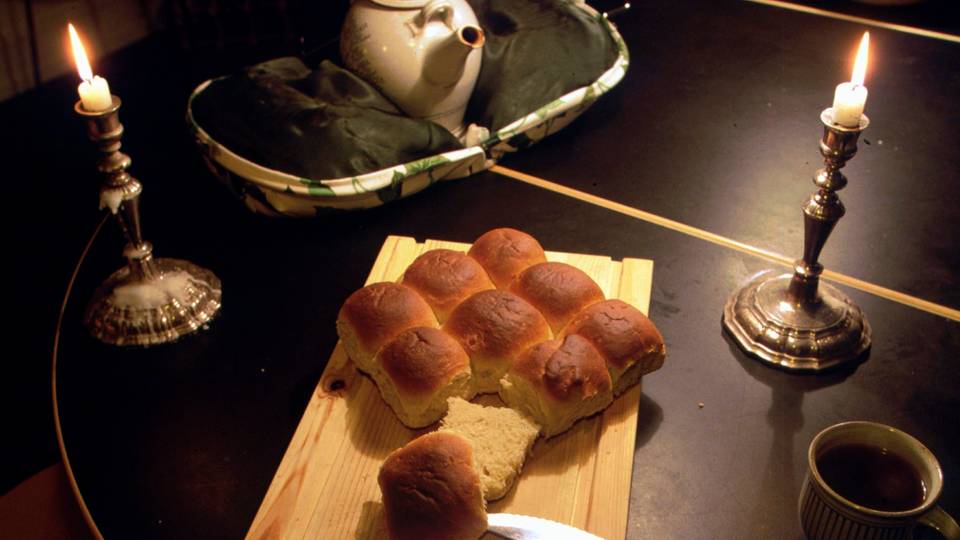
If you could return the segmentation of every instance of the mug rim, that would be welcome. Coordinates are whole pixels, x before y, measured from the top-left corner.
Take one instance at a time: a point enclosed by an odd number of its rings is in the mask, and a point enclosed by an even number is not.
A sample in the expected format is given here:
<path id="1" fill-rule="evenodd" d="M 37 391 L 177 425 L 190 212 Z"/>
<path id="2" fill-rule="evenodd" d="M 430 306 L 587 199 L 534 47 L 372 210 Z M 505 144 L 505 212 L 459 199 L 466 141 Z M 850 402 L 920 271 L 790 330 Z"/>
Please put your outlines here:
<path id="1" fill-rule="evenodd" d="M 820 488 L 826 491 L 829 496 L 858 512 L 872 516 L 883 518 L 901 518 L 912 517 L 926 512 L 936 505 L 942 490 L 943 474 L 940 464 L 935 455 L 920 441 L 908 433 L 888 425 L 870 421 L 846 421 L 829 426 L 820 431 L 813 439 L 808 448 L 808 470 Z M 910 509 L 901 511 L 885 511 L 876 509 L 859 504 L 837 493 L 822 477 L 816 464 L 816 451 L 823 439 L 832 432 L 848 428 L 852 426 L 865 426 L 886 431 L 891 431 L 910 440 L 929 456 L 937 477 L 936 492 L 932 491 L 934 486 L 929 486 L 930 491 L 921 505 Z"/>

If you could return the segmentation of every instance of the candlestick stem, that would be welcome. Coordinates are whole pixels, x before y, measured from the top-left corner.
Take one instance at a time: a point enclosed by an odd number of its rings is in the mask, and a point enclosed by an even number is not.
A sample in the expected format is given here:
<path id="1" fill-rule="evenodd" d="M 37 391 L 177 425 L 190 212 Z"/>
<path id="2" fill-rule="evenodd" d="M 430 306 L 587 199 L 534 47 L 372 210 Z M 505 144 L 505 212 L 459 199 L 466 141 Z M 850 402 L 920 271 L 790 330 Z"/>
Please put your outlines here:
<path id="1" fill-rule="evenodd" d="M 814 177 L 814 183 L 818 188 L 809 198 L 802 207 L 804 218 L 804 248 L 803 257 L 796 262 L 794 275 L 789 290 L 792 298 L 798 302 L 811 302 L 816 300 L 819 280 L 823 267 L 818 261 L 821 252 L 836 224 L 845 214 L 845 207 L 836 192 L 846 187 L 848 181 L 840 169 L 856 154 L 859 135 L 870 124 L 866 115 L 861 115 L 860 124 L 855 128 L 848 128 L 837 125 L 833 121 L 831 109 L 826 109 L 821 116 L 824 132 L 820 145 L 820 151 L 824 159 L 825 167 L 817 171 Z"/>
<path id="2" fill-rule="evenodd" d="M 113 96 L 110 108 L 93 112 L 85 110 L 79 100 L 75 107 L 76 112 L 87 120 L 88 136 L 97 146 L 101 154 L 97 167 L 103 178 L 100 189 L 100 207 L 109 209 L 114 215 L 126 240 L 123 253 L 127 260 L 127 266 L 113 273 L 95 292 L 85 314 L 85 323 L 93 336 L 112 345 L 147 345 L 171 341 L 199 328 L 216 314 L 220 307 L 221 293 L 219 280 L 214 274 L 187 261 L 172 259 L 153 259 L 153 245 L 143 239 L 139 201 L 143 188 L 141 183 L 127 171 L 133 160 L 120 150 L 124 129 L 119 120 L 120 98 Z"/>
<path id="3" fill-rule="evenodd" d="M 109 208 L 115 215 L 122 232 L 127 241 L 127 247 L 132 257 L 147 258 L 151 250 L 145 249 L 139 213 L 139 196 L 142 192 L 142 184 L 126 171 L 132 163 L 131 157 L 120 151 L 124 129 L 119 120 L 120 99 L 114 96 L 112 105 L 108 109 L 96 112 L 90 112 L 83 108 L 82 102 L 78 102 L 75 108 L 77 113 L 88 119 L 88 136 L 97 146 L 101 154 L 97 167 L 103 178 L 100 190 L 100 200 L 101 208 Z"/>
<path id="4" fill-rule="evenodd" d="M 826 166 L 815 173 L 814 180 L 817 189 L 802 206 L 804 221 L 804 255 L 794 263 L 794 273 L 774 276 L 768 270 L 753 277 L 729 299 L 724 309 L 724 327 L 745 351 L 763 361 L 789 370 L 808 371 L 821 371 L 863 359 L 870 346 L 870 328 L 861 310 L 845 294 L 830 285 L 820 283 L 823 266 L 819 262 L 820 255 L 836 224 L 845 213 L 845 209 L 836 192 L 846 186 L 847 179 L 840 169 L 856 154 L 858 137 L 870 122 L 863 114 L 857 127 L 845 127 L 833 123 L 833 109 L 826 109 L 820 116 L 825 130 L 819 146 Z"/>

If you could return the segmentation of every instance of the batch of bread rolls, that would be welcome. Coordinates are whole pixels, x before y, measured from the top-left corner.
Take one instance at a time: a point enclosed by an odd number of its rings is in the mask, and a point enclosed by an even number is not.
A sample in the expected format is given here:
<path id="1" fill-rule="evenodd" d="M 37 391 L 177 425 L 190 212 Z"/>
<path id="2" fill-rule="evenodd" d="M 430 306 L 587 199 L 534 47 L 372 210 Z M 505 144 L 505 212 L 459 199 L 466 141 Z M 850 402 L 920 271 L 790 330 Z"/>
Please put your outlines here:
<path id="1" fill-rule="evenodd" d="M 533 237 L 518 230 L 503 228 L 489 231 L 476 240 L 467 253 L 443 249 L 427 251 L 410 264 L 399 283 L 374 283 L 355 292 L 344 302 L 337 320 L 337 332 L 355 366 L 374 380 L 384 400 L 406 426 L 417 429 L 441 421 L 439 430 L 417 438 L 389 455 L 381 467 L 379 478 L 388 532 L 394 540 L 434 538 L 456 540 L 480 537 L 487 528 L 485 504 L 507 494 L 539 434 L 551 438 L 570 428 L 578 420 L 601 411 L 644 375 L 661 367 L 665 357 L 664 341 L 653 323 L 635 307 L 616 299 L 606 300 L 599 286 L 584 271 L 564 263 L 547 261 L 543 248 Z M 497 394 L 508 407 L 485 407 L 468 401 L 481 393 Z"/>

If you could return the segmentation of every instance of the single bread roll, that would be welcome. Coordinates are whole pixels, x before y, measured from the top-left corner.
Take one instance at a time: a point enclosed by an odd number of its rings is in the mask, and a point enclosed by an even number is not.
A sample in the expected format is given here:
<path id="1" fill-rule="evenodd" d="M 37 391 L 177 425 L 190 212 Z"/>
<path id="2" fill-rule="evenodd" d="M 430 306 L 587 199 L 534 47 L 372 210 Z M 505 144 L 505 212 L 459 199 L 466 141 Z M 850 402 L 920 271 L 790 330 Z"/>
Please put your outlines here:
<path id="1" fill-rule="evenodd" d="M 568 264 L 559 262 L 543 262 L 527 268 L 511 283 L 509 290 L 528 301 L 544 315 L 555 335 L 559 333 L 576 314 L 589 305 L 604 300 L 603 292 L 593 279 L 581 270 Z"/>
<path id="2" fill-rule="evenodd" d="M 543 249 L 534 237 L 523 232 L 508 228 L 498 228 L 487 232 L 478 238 L 467 253 L 481 264 L 497 288 L 506 289 L 510 284 L 523 270 L 537 263 L 546 262 L 546 257 Z"/>
<path id="3" fill-rule="evenodd" d="M 443 326 L 443 330 L 458 340 L 470 357 L 475 388 L 480 392 L 498 392 L 499 381 L 517 356 L 532 345 L 551 338 L 549 326 L 541 313 L 527 302 L 513 293 L 499 290 L 490 290 L 476 293 L 458 306 Z"/>
<path id="4" fill-rule="evenodd" d="M 376 362 L 380 369 L 374 369 L 372 375 L 384 399 L 407 427 L 418 428 L 434 423 L 442 417 L 447 409 L 447 398 L 454 396 L 470 399 L 473 395 L 469 357 L 456 340 L 440 330 L 428 327 L 415 327 L 402 332 L 379 351 Z"/>
<path id="5" fill-rule="evenodd" d="M 509 406 L 524 413 L 541 425 L 545 436 L 550 437 L 569 429 L 576 420 L 593 414 L 607 407 L 613 399 L 611 378 L 604 359 L 591 343 L 581 336 L 574 334 L 563 339 L 544 342 L 533 347 L 520 356 L 501 381 L 500 397 Z"/>
<path id="6" fill-rule="evenodd" d="M 665 346 L 658 330 L 646 316 L 634 307 L 620 300 L 612 299 L 591 305 L 578 314 L 563 331 L 563 335 L 578 334 L 591 342 L 605 359 L 614 385 L 614 396 L 618 396 L 625 390 L 637 382 L 643 375 L 661 368 L 665 358 Z"/>
<path id="7" fill-rule="evenodd" d="M 484 498 L 489 501 L 501 498 L 508 492 L 522 469 L 523 464 L 539 432 L 539 426 L 513 409 L 497 407 L 488 407 L 468 402 L 458 398 L 450 398 L 448 414 L 443 420 L 439 431 L 458 434 L 469 440 L 473 447 Z"/>
<path id="8" fill-rule="evenodd" d="M 404 330 L 416 326 L 439 327 L 438 323 L 430 307 L 419 294 L 409 287 L 393 283 L 385 282 L 369 285 L 355 292 L 346 300 L 339 313 L 337 321 L 337 332 L 348 354 L 358 368 L 369 373 L 375 370 L 373 359 L 382 346 Z"/>
<path id="9" fill-rule="evenodd" d="M 445 249 L 435 249 L 423 253 L 408 267 L 403 276 L 402 283 L 414 289 L 424 298 L 434 311 L 439 321 L 443 323 L 458 304 L 476 292 L 495 288 L 482 266 L 474 259 L 461 252 Z"/>
<path id="10" fill-rule="evenodd" d="M 388 532 L 392 540 L 462 540 L 479 538 L 487 529 L 487 517 L 473 450 L 469 441 L 453 432 L 434 432 L 422 436 L 391 453 L 380 468 L 378 480 L 382 494 Z"/>

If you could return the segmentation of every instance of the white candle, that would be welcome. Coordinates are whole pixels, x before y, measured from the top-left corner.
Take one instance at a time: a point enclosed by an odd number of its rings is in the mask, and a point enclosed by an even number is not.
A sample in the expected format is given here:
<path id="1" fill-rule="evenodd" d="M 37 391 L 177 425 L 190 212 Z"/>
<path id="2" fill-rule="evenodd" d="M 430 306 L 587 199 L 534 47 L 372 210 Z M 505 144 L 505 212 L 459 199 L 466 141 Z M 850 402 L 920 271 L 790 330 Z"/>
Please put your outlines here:
<path id="1" fill-rule="evenodd" d="M 78 92 L 84 109 L 91 112 L 96 112 L 106 110 L 112 106 L 112 98 L 107 81 L 103 78 L 94 75 L 82 44 L 76 31 L 72 24 L 68 24 L 68 29 L 75 62 L 82 81 L 78 87 Z"/>
<path id="2" fill-rule="evenodd" d="M 108 109 L 112 104 L 112 99 L 107 81 L 100 76 L 94 76 L 92 80 L 85 80 L 78 86 L 78 90 L 82 103 L 83 108 L 88 111 L 94 112 Z"/>
<path id="3" fill-rule="evenodd" d="M 836 89 L 833 105 L 833 122 L 845 127 L 854 128 L 858 126 L 864 109 L 868 93 L 867 89 L 864 85 L 869 43 L 869 33 L 865 32 L 860 44 L 850 82 L 841 83 Z"/>

